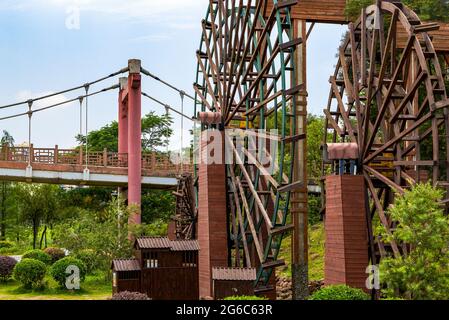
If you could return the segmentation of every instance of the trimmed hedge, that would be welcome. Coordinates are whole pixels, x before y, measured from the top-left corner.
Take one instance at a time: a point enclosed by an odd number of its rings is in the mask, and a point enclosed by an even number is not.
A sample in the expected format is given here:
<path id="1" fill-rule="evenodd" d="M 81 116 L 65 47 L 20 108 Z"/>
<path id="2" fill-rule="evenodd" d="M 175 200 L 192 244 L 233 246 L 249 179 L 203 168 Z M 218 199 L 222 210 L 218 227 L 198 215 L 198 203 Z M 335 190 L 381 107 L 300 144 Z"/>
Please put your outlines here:
<path id="1" fill-rule="evenodd" d="M 35 249 L 37 250 L 32 250 L 27 252 L 23 255 L 23 259 L 32 259 L 40 261 L 47 265 L 50 265 L 52 261 L 52 257 L 48 254 L 42 251 L 43 250 L 39 250 Z"/>
<path id="2" fill-rule="evenodd" d="M 69 266 L 75 266 L 79 268 L 80 283 L 85 280 L 86 272 L 86 268 L 84 264 L 81 260 L 71 257 L 66 257 L 56 262 L 52 265 L 50 270 L 50 274 L 55 281 L 61 286 L 59 287 L 65 287 L 67 278 L 70 274 L 66 272 Z"/>
<path id="3" fill-rule="evenodd" d="M 328 286 L 321 289 L 316 292 L 310 296 L 309 300 L 370 300 L 370 296 L 362 290 L 354 288 L 349 287 L 345 285 L 336 285 L 332 286 Z"/>
<path id="4" fill-rule="evenodd" d="M 25 288 L 29 289 L 34 288 L 39 288 L 43 286 L 44 282 L 44 278 L 46 274 L 47 269 L 46 264 L 38 260 L 31 259 L 25 258 L 15 265 L 13 273 L 13 277 L 22 284 Z"/>
<path id="5" fill-rule="evenodd" d="M 0 281 L 7 282 L 12 276 L 14 268 L 17 263 L 17 262 L 14 258 L 6 256 L 0 256 Z"/>
<path id="6" fill-rule="evenodd" d="M 135 292 L 123 291 L 125 292 L 115 293 L 111 299 L 112 300 L 151 300 L 146 294 Z"/>
<path id="7" fill-rule="evenodd" d="M 65 251 L 59 248 L 55 248 L 51 247 L 50 248 L 46 248 L 44 251 L 44 253 L 48 254 L 51 258 L 51 264 L 53 264 L 59 260 L 64 258 L 66 255 L 65 256 Z"/>

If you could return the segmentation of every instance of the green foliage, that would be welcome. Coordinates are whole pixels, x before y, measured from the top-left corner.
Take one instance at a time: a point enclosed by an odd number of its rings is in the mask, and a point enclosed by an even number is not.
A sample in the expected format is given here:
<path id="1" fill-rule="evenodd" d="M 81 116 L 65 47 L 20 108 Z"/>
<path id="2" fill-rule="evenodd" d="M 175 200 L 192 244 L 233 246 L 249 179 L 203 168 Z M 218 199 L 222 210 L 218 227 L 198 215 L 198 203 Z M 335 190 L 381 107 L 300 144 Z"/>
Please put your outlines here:
<path id="1" fill-rule="evenodd" d="M 308 176 L 309 180 L 314 180 L 318 183 L 322 174 L 321 170 L 322 156 L 321 146 L 322 144 L 324 133 L 324 118 L 312 115 L 309 115 L 307 121 L 307 164 Z"/>
<path id="2" fill-rule="evenodd" d="M 46 264 L 38 260 L 24 258 L 14 267 L 13 275 L 14 279 L 18 281 L 27 289 L 37 288 L 41 288 L 44 284 L 44 278 L 46 274 L 47 269 Z"/>
<path id="3" fill-rule="evenodd" d="M 9 241 L 0 241 L 0 249 L 8 249 L 14 247 L 14 243 L 13 243 Z"/>
<path id="4" fill-rule="evenodd" d="M 415 11 L 423 21 L 424 20 L 449 21 L 449 1 L 445 0 L 403 0 L 402 2 L 411 9 Z M 346 8 L 346 14 L 349 18 L 353 20 L 360 16 L 362 8 L 364 8 L 374 3 L 374 0 L 348 0 Z"/>
<path id="5" fill-rule="evenodd" d="M 127 225 L 128 213 L 128 209 L 124 206 L 123 202 L 118 203 L 115 198 L 104 211 L 96 212 L 82 209 L 77 217 L 70 218 L 54 226 L 52 235 L 55 244 L 68 250 L 76 255 L 81 251 L 87 249 L 95 250 L 97 256 L 96 267 L 105 270 L 109 270 L 112 259 L 132 257 L 132 245 L 128 239 L 128 229 Z"/>
<path id="6" fill-rule="evenodd" d="M 310 296 L 309 300 L 370 300 L 370 296 L 363 291 L 359 289 L 349 287 L 345 285 L 337 285 L 333 286 L 328 286 L 321 289 L 317 291 Z"/>
<path id="7" fill-rule="evenodd" d="M 90 274 L 95 270 L 101 267 L 101 261 L 98 257 L 95 251 L 91 249 L 86 249 L 76 252 L 74 255 L 75 258 L 83 262 L 86 268 L 87 275 L 88 274 Z"/>
<path id="8" fill-rule="evenodd" d="M 348 0 L 347 3 L 345 12 L 347 17 L 351 20 L 355 20 L 356 19 L 361 15 L 361 10 L 376 2 L 373 0 Z"/>
<path id="9" fill-rule="evenodd" d="M 80 278 L 80 282 L 84 282 L 86 275 L 86 267 L 84 263 L 80 260 L 72 257 L 67 257 L 58 261 L 51 266 L 50 270 L 50 274 L 53 279 L 58 283 L 61 288 L 65 286 L 67 278 L 70 274 L 66 272 L 69 266 L 74 266 L 78 267 L 80 272 L 79 274 Z"/>
<path id="10" fill-rule="evenodd" d="M 51 248 L 47 248 L 43 251 L 51 257 L 51 264 L 53 264 L 57 261 L 65 257 L 65 252 L 63 249 L 59 248 L 49 247 Z"/>
<path id="11" fill-rule="evenodd" d="M 17 262 L 14 258 L 6 256 L 0 256 L 0 282 L 4 282 L 8 281 L 11 277 L 13 273 L 14 268 L 17 263 Z"/>
<path id="12" fill-rule="evenodd" d="M 40 261 L 46 264 L 46 265 L 50 265 L 52 262 L 52 256 L 46 253 L 41 250 L 32 250 L 27 252 L 23 255 L 23 259 L 32 259 Z"/>
<path id="13" fill-rule="evenodd" d="M 142 147 L 143 151 L 154 151 L 158 148 L 167 146 L 169 142 L 169 138 L 173 133 L 173 131 L 170 127 L 173 122 L 170 115 L 157 116 L 154 112 L 150 112 L 142 118 Z M 118 123 L 114 120 L 113 122 L 96 131 L 91 131 L 88 135 L 88 149 L 92 151 L 102 151 L 106 148 L 109 151 L 118 152 Z M 81 144 L 85 145 L 86 140 L 85 136 L 80 135 L 76 138 Z"/>
<path id="14" fill-rule="evenodd" d="M 146 224 L 151 224 L 157 222 L 161 220 L 168 221 L 173 214 L 175 210 L 175 198 L 170 191 L 148 190 L 150 191 L 145 191 L 142 195 L 142 222 Z"/>
<path id="15" fill-rule="evenodd" d="M 33 232 L 33 248 L 37 248 L 37 239 L 40 226 L 43 224 L 47 226 L 55 222 L 58 213 L 59 205 L 59 197 L 60 191 L 59 186 L 42 184 L 16 184 L 14 192 L 14 197 L 17 202 L 20 215 L 20 221 L 32 226 Z M 42 235 L 39 247 L 42 247 L 42 242 L 45 234 Z"/>
<path id="16" fill-rule="evenodd" d="M 310 225 L 314 225 L 320 222 L 321 220 L 321 213 L 320 215 L 322 205 L 321 202 L 321 198 L 320 196 L 316 196 L 310 195 L 308 199 L 308 221 Z"/>
<path id="17" fill-rule="evenodd" d="M 383 293 L 388 297 L 394 297 L 419 300 L 424 299 L 449 299 L 449 219 L 444 213 L 443 207 L 439 204 L 443 197 L 443 191 L 432 187 L 430 184 L 417 184 L 402 196 L 398 196 L 388 213 L 392 220 L 398 222 L 393 234 L 388 234 L 384 231 L 382 235 L 385 242 L 406 243 L 411 251 L 404 257 L 392 257 L 383 259 L 380 264 L 381 282 L 387 287 Z"/>
<path id="18" fill-rule="evenodd" d="M 131 292 L 125 291 L 123 292 L 122 292 L 114 294 L 111 300 L 117 301 L 122 300 L 151 300 L 147 295 L 142 293 L 136 292 Z"/>
<path id="19" fill-rule="evenodd" d="M 259 300 L 260 301 L 264 301 L 268 300 L 267 298 L 255 296 L 230 296 L 232 297 L 227 297 L 222 300 L 235 301 L 255 301 Z"/>

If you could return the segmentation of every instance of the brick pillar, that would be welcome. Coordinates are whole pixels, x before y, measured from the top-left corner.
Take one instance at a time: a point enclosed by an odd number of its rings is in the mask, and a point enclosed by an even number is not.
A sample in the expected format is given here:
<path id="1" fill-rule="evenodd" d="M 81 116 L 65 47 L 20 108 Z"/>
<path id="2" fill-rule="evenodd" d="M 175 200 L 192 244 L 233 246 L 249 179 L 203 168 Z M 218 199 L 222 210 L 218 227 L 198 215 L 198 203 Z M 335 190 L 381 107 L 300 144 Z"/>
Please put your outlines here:
<path id="1" fill-rule="evenodd" d="M 207 143 L 213 140 L 212 135 L 222 135 L 218 139 L 223 143 L 223 133 L 218 131 L 204 132 L 204 137 L 201 142 L 201 160 L 199 165 L 198 178 L 199 187 L 198 220 L 198 239 L 200 248 L 199 257 L 199 283 L 200 297 L 212 297 L 212 267 L 228 267 L 227 218 L 227 206 L 226 197 L 227 193 L 226 182 L 225 166 L 223 157 L 221 157 L 221 164 L 208 164 L 205 160 L 207 155 L 211 156 L 214 151 L 206 147 Z M 219 146 L 222 151 L 224 146 Z"/>
<path id="2" fill-rule="evenodd" d="M 128 95 L 128 204 L 138 206 L 138 210 L 130 215 L 129 220 L 129 224 L 141 224 L 141 214 L 140 210 L 141 200 L 141 189 L 142 173 L 141 169 L 142 163 L 141 159 L 142 155 L 141 144 L 141 89 L 140 60 L 130 60 L 129 62 Z"/>
<path id="3" fill-rule="evenodd" d="M 349 286 L 366 290 L 365 282 L 368 276 L 365 272 L 369 264 L 368 249 L 368 242 L 365 200 L 365 184 L 364 177 L 351 175 L 337 176 L 326 176 L 326 207 L 325 228 L 326 236 L 325 259 L 325 285 L 341 284 L 345 284 Z"/>

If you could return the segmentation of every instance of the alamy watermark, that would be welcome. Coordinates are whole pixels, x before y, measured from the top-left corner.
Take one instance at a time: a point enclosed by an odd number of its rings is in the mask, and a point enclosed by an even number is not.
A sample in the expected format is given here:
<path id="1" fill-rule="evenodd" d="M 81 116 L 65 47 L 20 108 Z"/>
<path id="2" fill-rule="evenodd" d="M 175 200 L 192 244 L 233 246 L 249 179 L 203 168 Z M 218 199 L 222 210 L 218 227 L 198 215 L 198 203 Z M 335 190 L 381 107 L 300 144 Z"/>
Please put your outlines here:
<path id="1" fill-rule="evenodd" d="M 71 265 L 66 268 L 65 272 L 67 275 L 65 284 L 67 289 L 70 290 L 80 290 L 80 270 L 78 266 L 74 265 Z"/>
<path id="2" fill-rule="evenodd" d="M 190 154 L 186 156 L 183 152 L 174 152 L 170 153 L 170 159 L 172 163 L 177 165 L 184 164 L 204 164 L 208 165 L 221 164 L 236 164 L 241 165 L 246 164 L 255 165 L 260 168 L 262 175 L 273 175 L 278 169 L 277 165 L 278 149 L 281 138 L 278 134 L 278 130 L 257 130 L 227 129 L 222 131 L 216 130 L 207 130 L 195 133 L 193 143 L 193 158 Z"/>
<path id="3" fill-rule="evenodd" d="M 379 290 L 380 288 L 380 271 L 379 266 L 375 265 L 371 265 L 366 268 L 366 273 L 369 274 L 368 278 L 366 280 L 365 284 L 367 289 L 371 290 L 376 289 L 374 290 Z"/>
<path id="4" fill-rule="evenodd" d="M 66 15 L 65 25 L 68 30 L 80 30 L 81 26 L 81 12 L 80 7 L 73 5 L 66 8 Z"/>

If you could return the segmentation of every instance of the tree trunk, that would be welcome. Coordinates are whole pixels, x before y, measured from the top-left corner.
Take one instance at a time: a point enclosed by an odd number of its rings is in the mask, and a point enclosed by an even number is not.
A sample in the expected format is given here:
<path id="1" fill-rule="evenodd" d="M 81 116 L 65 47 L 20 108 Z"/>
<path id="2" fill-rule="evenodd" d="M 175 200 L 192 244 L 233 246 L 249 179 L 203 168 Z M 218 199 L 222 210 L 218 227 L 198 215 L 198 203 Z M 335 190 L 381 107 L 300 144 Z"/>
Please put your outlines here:
<path id="1" fill-rule="evenodd" d="M 40 242 L 39 244 L 39 248 L 42 249 L 43 242 L 44 240 L 44 236 L 46 240 L 46 238 L 47 226 L 45 226 L 41 236 Z"/>
<path id="2" fill-rule="evenodd" d="M 37 219 L 33 219 L 33 249 L 36 249 L 36 242 L 38 234 L 38 224 Z"/>

